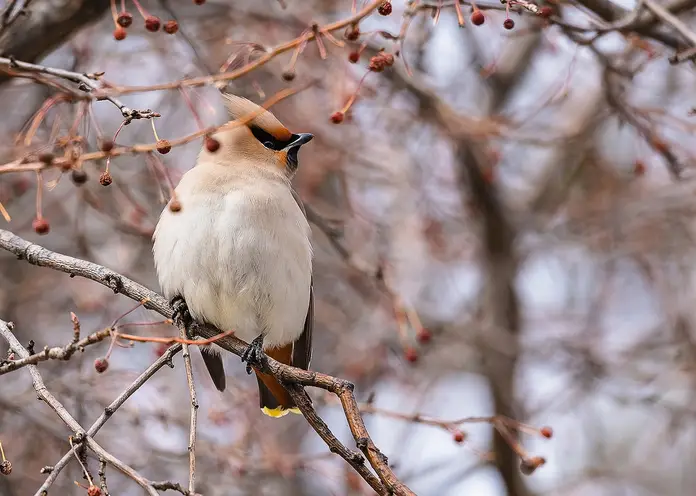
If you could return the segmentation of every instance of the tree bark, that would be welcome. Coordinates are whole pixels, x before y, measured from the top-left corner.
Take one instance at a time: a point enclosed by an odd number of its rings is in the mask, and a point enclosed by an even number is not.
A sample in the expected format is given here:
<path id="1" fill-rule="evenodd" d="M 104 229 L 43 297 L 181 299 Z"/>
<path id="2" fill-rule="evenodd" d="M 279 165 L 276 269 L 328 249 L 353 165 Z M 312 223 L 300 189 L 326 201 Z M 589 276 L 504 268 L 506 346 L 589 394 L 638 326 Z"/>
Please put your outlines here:
<path id="1" fill-rule="evenodd" d="M 7 57 L 11 56 L 23 61 L 34 63 L 61 45 L 80 29 L 92 22 L 97 21 L 109 7 L 109 0 L 24 0 L 24 6 L 19 9 L 23 12 L 16 16 L 12 16 L 7 24 L 1 24 L 5 16 L 0 17 L 0 54 Z M 11 78 L 0 72 L 0 86 Z M 10 5 L 23 2 L 9 2 Z"/>

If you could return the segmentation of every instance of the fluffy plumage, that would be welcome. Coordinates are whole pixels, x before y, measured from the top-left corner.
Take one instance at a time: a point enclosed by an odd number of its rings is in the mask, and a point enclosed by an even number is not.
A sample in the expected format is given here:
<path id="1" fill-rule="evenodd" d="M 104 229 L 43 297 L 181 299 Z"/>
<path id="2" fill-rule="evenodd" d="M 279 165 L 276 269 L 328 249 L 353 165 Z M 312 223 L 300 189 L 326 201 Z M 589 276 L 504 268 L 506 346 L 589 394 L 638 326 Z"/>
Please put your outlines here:
<path id="1" fill-rule="evenodd" d="M 309 226 L 300 203 L 289 182 L 293 172 L 286 167 L 287 150 L 274 150 L 263 144 L 252 131 L 254 126 L 282 141 L 291 143 L 295 137 L 267 110 L 248 125 L 226 130 L 215 135 L 222 145 L 214 154 L 202 148 L 196 165 L 183 176 L 175 191 L 183 208 L 176 214 L 165 207 L 154 233 L 153 253 L 161 289 L 168 298 L 183 296 L 192 317 L 198 321 L 212 324 L 223 330 L 234 330 L 237 337 L 249 343 L 260 334 L 264 334 L 264 351 L 285 363 L 307 368 L 311 354 L 312 306 L 312 252 Z M 281 416 L 295 406 L 287 392 L 271 377 L 258 374 L 262 410 L 272 416 Z M 230 117 L 239 118 L 258 108 L 255 104 L 238 97 L 226 96 Z M 215 381 L 215 357 L 207 356 L 206 363 Z"/>

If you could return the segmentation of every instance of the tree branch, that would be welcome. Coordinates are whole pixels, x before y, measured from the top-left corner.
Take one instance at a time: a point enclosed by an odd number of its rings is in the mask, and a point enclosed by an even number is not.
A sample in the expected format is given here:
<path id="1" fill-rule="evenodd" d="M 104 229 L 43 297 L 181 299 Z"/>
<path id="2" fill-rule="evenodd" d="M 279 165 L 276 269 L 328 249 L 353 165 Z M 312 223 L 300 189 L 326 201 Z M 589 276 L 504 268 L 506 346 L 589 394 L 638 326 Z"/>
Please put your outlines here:
<path id="1" fill-rule="evenodd" d="M 22 13 L 10 19 L 10 10 L 4 11 L 0 27 L 0 55 L 11 56 L 30 62 L 35 62 L 62 44 L 73 34 L 86 25 L 96 20 L 108 9 L 109 0 L 33 0 L 21 8 Z M 0 73 L 0 86 L 9 79 L 7 75 Z"/>
<path id="2" fill-rule="evenodd" d="M 325 441 L 331 451 L 338 454 L 354 467 L 372 488 L 380 495 L 410 496 L 415 494 L 397 478 L 388 464 L 388 460 L 372 441 L 366 428 L 353 392 L 354 386 L 350 382 L 318 372 L 300 369 L 280 363 L 269 357 L 262 371 L 272 375 L 288 388 L 295 397 L 300 398 L 301 394 L 294 386 L 307 386 L 320 388 L 335 394 L 339 399 L 351 431 L 358 447 L 363 453 L 376 473 L 376 477 L 359 461 L 363 458 L 346 447 L 335 437 L 310 404 L 304 403 L 301 410 L 310 423 Z M 0 230 L 0 247 L 13 253 L 31 264 L 50 268 L 76 276 L 84 277 L 100 283 L 138 302 L 145 300 L 144 306 L 155 311 L 168 318 L 172 318 L 172 309 L 164 297 L 114 271 L 93 263 L 54 252 L 25 240 L 8 231 Z M 234 336 L 227 336 L 215 341 L 219 346 L 239 357 L 243 354 L 248 345 Z M 207 338 L 219 335 L 221 331 L 213 327 L 194 324 L 193 329 L 197 335 Z M 107 461 L 111 462 L 108 453 L 103 452 Z"/>
<path id="3" fill-rule="evenodd" d="M 40 398 L 48 404 L 60 418 L 75 434 L 71 439 L 73 444 L 79 444 L 86 442 L 88 447 L 101 458 L 108 462 L 124 474 L 131 478 L 152 496 L 158 496 L 157 491 L 151 486 L 150 482 L 129 466 L 103 449 L 79 424 L 64 407 L 47 389 L 36 365 L 27 365 L 32 376 L 33 386 Z M 13 324 L 0 320 L 0 334 L 8 343 L 11 350 L 23 359 L 29 358 L 30 354 L 27 350 L 17 339 L 12 332 Z"/>

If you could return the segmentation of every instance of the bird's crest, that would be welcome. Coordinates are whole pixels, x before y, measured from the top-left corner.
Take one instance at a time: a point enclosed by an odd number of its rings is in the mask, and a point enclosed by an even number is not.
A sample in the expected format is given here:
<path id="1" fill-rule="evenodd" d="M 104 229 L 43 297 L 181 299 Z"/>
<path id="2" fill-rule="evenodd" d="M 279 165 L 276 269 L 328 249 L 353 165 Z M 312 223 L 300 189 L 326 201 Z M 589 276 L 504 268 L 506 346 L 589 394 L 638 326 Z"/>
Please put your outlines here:
<path id="1" fill-rule="evenodd" d="M 275 138 L 281 141 L 286 141 L 292 138 L 292 134 L 271 112 L 261 108 L 260 106 L 244 98 L 230 94 L 223 94 L 225 100 L 225 104 L 231 120 L 243 118 L 248 115 L 261 109 L 263 111 L 246 125 L 249 126 L 255 126 L 260 128 L 270 134 Z"/>

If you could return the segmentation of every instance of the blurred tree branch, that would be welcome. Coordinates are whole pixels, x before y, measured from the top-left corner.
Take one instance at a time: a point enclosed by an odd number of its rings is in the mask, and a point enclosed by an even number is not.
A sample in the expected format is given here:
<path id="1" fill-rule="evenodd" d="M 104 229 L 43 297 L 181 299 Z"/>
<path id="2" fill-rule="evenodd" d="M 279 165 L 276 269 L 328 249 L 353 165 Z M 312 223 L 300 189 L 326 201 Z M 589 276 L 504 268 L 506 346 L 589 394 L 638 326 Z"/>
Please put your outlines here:
<path id="1" fill-rule="evenodd" d="M 37 0 L 27 1 L 20 2 L 24 6 L 14 7 L 20 9 L 20 13 L 12 18 L 9 17 L 10 11 L 17 2 L 8 2 L 7 9 L 2 17 L 4 22 L 0 25 L 0 55 L 7 57 L 11 56 L 31 63 L 36 61 L 59 46 L 80 29 L 89 23 L 98 19 L 109 8 L 109 0 Z M 10 78 L 6 74 L 0 73 L 0 86 Z"/>

